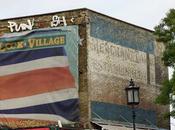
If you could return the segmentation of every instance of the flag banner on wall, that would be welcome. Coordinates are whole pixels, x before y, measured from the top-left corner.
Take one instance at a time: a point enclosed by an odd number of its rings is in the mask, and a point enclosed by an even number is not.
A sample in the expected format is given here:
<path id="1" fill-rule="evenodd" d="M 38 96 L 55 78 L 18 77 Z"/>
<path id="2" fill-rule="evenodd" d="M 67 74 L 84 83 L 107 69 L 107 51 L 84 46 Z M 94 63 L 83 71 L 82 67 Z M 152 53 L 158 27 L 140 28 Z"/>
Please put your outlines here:
<path id="1" fill-rule="evenodd" d="M 69 26 L 67 27 L 58 28 L 50 29 L 44 29 L 36 30 L 25 33 L 8 34 L 0 37 L 0 105 L 0 125 L 5 126 L 12 128 L 18 128 L 31 127 L 44 126 L 54 124 L 59 120 L 64 124 L 76 122 L 79 120 L 79 115 L 78 88 L 77 84 L 78 82 L 78 43 L 79 39 L 78 34 L 78 26 Z"/>

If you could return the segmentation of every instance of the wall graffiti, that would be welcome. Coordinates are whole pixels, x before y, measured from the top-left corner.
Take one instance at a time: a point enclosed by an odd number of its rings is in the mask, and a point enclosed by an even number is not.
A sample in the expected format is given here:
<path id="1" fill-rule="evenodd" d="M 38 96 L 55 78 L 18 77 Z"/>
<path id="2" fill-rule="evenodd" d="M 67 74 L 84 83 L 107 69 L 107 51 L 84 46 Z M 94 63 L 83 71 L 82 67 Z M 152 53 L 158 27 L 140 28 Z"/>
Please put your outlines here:
<path id="1" fill-rule="evenodd" d="M 10 25 L 6 26 L 10 29 L 10 32 L 18 32 L 22 31 L 33 30 L 35 24 L 35 20 L 33 18 L 32 20 L 28 19 L 25 23 L 19 23 L 12 21 L 8 21 L 8 24 Z M 65 17 L 66 16 L 63 16 L 53 15 L 50 22 L 50 27 L 66 26 L 67 26 L 67 21 Z M 73 17 L 69 20 L 73 23 L 74 23 L 75 18 Z"/>
<path id="2" fill-rule="evenodd" d="M 52 18 L 51 25 L 51 27 L 56 27 L 61 24 L 63 24 L 64 26 L 68 26 L 67 25 L 66 21 L 65 16 L 60 17 L 56 15 L 55 14 Z"/>
<path id="3" fill-rule="evenodd" d="M 17 23 L 12 21 L 8 21 L 9 26 L 7 27 L 9 28 L 11 32 L 17 32 L 21 31 L 32 30 L 34 25 L 34 19 L 31 20 L 29 19 L 28 18 L 27 23 L 23 23 L 17 24 Z"/>

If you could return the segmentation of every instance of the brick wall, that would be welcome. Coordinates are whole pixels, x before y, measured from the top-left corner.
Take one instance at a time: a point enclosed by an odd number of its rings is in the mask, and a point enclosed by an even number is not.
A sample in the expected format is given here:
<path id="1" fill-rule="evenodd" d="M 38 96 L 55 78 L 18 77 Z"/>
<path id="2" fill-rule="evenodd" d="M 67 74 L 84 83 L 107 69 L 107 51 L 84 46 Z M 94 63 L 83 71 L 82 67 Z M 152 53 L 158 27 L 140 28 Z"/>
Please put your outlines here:
<path id="1" fill-rule="evenodd" d="M 167 78 L 168 74 L 167 68 L 163 66 L 161 61 L 161 57 L 163 50 L 163 44 L 155 42 L 155 39 L 151 31 L 139 28 L 120 21 L 117 21 L 108 17 L 94 13 L 95 12 L 90 12 L 90 29 L 87 46 L 88 52 L 88 80 L 90 96 L 90 101 L 94 101 L 108 103 L 116 104 L 123 106 L 126 106 L 126 97 L 125 88 L 129 83 L 131 77 L 140 88 L 140 103 L 138 106 L 139 109 L 147 111 L 152 110 L 156 113 L 157 117 L 156 122 L 159 127 L 169 127 L 169 120 L 165 120 L 162 115 L 162 111 L 163 112 L 169 111 L 169 106 L 164 106 L 156 105 L 154 101 L 160 90 L 161 81 Z M 108 113 L 101 115 L 107 117 Z M 101 116 L 100 113 L 95 113 L 99 116 Z M 144 115 L 144 113 L 140 113 L 140 115 Z M 111 108 L 111 111 L 115 112 Z M 110 104 L 109 105 L 110 110 Z M 102 112 L 105 113 L 105 111 Z M 144 119 L 144 117 L 141 118 Z"/>
<path id="2" fill-rule="evenodd" d="M 3 20 L 0 21 L 0 36 L 6 33 L 10 33 L 8 26 L 8 20 L 13 21 L 17 23 L 25 23 L 29 18 L 30 20 L 34 19 L 35 24 L 33 29 L 44 28 L 50 28 L 50 24 L 53 15 L 57 15 L 61 17 L 65 15 L 67 25 L 78 25 L 79 29 L 79 35 L 82 42 L 79 48 L 79 87 L 80 107 L 81 123 L 86 127 L 90 127 L 91 113 L 91 101 L 96 101 L 115 104 L 122 105 L 126 106 L 126 100 L 124 88 L 128 85 L 130 78 L 133 78 L 137 85 L 140 86 L 140 95 L 141 101 L 139 105 L 139 108 L 147 110 L 154 110 L 158 116 L 157 120 L 158 126 L 163 127 L 168 127 L 168 120 L 163 120 L 161 115 L 162 111 L 168 111 L 169 107 L 165 106 L 155 105 L 154 100 L 159 92 L 161 81 L 167 77 L 167 68 L 165 68 L 161 62 L 161 56 L 163 49 L 163 44 L 154 42 L 154 37 L 151 31 L 135 26 L 126 23 L 97 13 L 86 9 L 81 9 L 77 10 L 73 10 L 55 13 L 31 16 L 19 18 L 15 18 Z"/>

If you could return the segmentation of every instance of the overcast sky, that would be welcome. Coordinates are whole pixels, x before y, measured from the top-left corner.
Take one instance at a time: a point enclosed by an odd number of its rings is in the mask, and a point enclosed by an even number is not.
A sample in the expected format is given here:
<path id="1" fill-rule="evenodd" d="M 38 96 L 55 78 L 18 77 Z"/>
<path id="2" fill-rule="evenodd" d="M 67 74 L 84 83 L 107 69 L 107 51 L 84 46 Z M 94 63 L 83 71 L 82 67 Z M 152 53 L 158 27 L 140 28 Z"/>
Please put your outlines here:
<path id="1" fill-rule="evenodd" d="M 140 26 L 150 29 L 153 29 L 154 26 L 159 23 L 160 19 L 164 17 L 166 12 L 171 8 L 175 7 L 175 0 L 0 0 L 0 19 L 11 18 L 22 16 L 26 16 L 30 15 L 47 13 L 73 9 L 85 7 L 111 16 L 128 22 Z"/>
<path id="2" fill-rule="evenodd" d="M 0 19 L 12 18 L 16 17 L 33 15 L 54 12 L 79 8 L 88 8 L 93 10 L 113 17 L 139 26 L 153 30 L 154 26 L 158 24 L 160 21 L 165 15 L 167 11 L 171 8 L 175 8 L 175 0 L 0 0 Z M 173 124 L 175 125 L 175 121 Z M 175 129 L 175 126 L 174 128 L 171 129 Z"/>

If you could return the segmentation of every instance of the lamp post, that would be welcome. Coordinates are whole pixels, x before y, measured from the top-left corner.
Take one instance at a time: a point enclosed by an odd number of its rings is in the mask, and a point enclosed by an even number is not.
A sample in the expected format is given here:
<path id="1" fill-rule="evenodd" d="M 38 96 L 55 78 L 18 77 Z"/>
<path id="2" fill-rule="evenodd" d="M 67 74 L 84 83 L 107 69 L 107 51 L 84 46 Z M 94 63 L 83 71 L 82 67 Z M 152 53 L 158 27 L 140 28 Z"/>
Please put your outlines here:
<path id="1" fill-rule="evenodd" d="M 132 79 L 131 79 L 129 84 L 130 85 L 125 88 L 125 89 L 127 97 L 127 104 L 132 106 L 132 111 L 133 125 L 133 130 L 136 130 L 135 123 L 135 118 L 136 116 L 134 106 L 139 104 L 140 101 L 139 96 L 139 87 L 135 86 L 135 85 Z"/>

